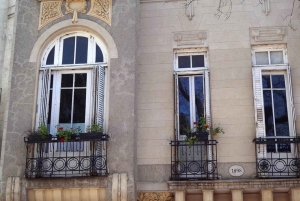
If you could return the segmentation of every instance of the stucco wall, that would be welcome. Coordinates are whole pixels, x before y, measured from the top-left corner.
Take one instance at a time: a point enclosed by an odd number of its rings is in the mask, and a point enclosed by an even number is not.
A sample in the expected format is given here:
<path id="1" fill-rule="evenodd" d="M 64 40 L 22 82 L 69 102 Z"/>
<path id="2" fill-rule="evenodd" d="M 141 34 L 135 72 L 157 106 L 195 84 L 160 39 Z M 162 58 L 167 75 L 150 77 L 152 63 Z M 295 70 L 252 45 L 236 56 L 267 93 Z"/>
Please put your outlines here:
<path id="1" fill-rule="evenodd" d="M 66 187 L 79 187 L 99 186 L 107 188 L 107 200 L 111 200 L 111 175 L 107 178 L 93 178 L 44 180 L 28 180 L 24 179 L 25 158 L 25 149 L 24 138 L 32 128 L 34 122 L 35 100 L 35 92 L 37 85 L 36 77 L 39 66 L 39 57 L 36 63 L 29 61 L 31 51 L 39 37 L 47 30 L 59 22 L 66 20 L 70 21 L 70 27 L 77 27 L 71 24 L 72 15 L 68 14 L 63 17 L 52 22 L 39 31 L 38 30 L 39 9 L 40 1 L 22 0 L 18 2 L 18 15 L 16 27 L 16 38 L 12 73 L 11 94 L 8 118 L 8 124 L 5 145 L 2 149 L 4 165 L 2 175 L 3 186 L 5 186 L 6 179 L 10 176 L 18 176 L 22 178 L 21 182 L 22 192 L 21 200 L 26 200 L 26 188 L 53 188 L 57 186 Z M 95 18 L 82 14 L 78 15 L 79 19 L 86 19 L 95 22 L 107 30 L 112 37 L 117 47 L 118 57 L 109 60 L 109 83 L 108 88 L 110 96 L 107 111 L 109 111 L 108 120 L 108 132 L 111 133 L 111 138 L 108 144 L 108 161 L 109 173 L 128 173 L 128 200 L 136 200 L 135 187 L 135 169 L 136 165 L 135 132 L 135 84 L 137 40 L 136 31 L 138 24 L 136 12 L 137 6 L 137 0 L 115 0 L 113 3 L 112 27 Z M 88 1 L 88 9 L 89 11 L 90 1 Z M 94 27 L 88 27 L 90 30 Z"/>
<path id="2" fill-rule="evenodd" d="M 288 21 L 282 17 L 290 14 L 293 1 L 271 1 L 270 6 L 271 11 L 267 16 L 262 10 L 262 6 L 255 1 L 233 1 L 230 18 L 226 20 L 223 15 L 219 20 L 216 16 L 219 1 L 197 1 L 194 5 L 194 17 L 190 21 L 185 14 L 184 1 L 172 2 L 162 2 L 141 1 L 139 44 L 139 67 L 138 104 L 138 151 L 139 181 L 144 182 L 148 181 L 155 182 L 167 181 L 165 176 L 158 177 L 158 175 L 170 175 L 170 148 L 169 141 L 174 138 L 174 95 L 173 72 L 174 67 L 173 38 L 173 33 L 180 31 L 207 31 L 207 37 L 206 46 L 208 50 L 208 60 L 210 73 L 211 105 L 211 114 L 213 125 L 220 125 L 226 133 L 212 137 L 218 141 L 218 155 L 219 173 L 223 179 L 237 179 L 229 175 L 228 168 L 235 164 L 243 166 L 246 171 L 242 178 L 250 178 L 255 172 L 255 147 L 252 141 L 255 137 L 255 124 L 252 81 L 251 38 L 248 30 L 252 27 L 265 27 L 282 26 L 287 27 Z M 300 71 L 298 67 L 300 60 L 296 58 L 299 53 L 299 30 L 295 31 L 288 27 L 287 40 L 289 63 L 292 69 L 294 101 L 296 109 L 296 116 L 300 116 L 299 97 L 300 93 L 299 80 Z M 293 26 L 297 29 L 299 22 L 296 16 L 292 21 Z M 299 117 L 297 119 L 296 125 L 298 132 L 300 128 Z M 299 12 L 296 8 L 297 2 L 294 9 L 294 16 Z"/>

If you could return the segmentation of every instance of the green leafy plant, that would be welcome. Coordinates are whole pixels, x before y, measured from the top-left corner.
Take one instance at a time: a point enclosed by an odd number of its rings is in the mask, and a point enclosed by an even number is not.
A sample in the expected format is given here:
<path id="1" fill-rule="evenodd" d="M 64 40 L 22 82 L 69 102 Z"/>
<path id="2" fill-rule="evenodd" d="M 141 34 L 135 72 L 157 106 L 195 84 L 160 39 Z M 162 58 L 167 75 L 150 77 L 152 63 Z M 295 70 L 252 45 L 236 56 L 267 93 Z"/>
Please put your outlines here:
<path id="1" fill-rule="evenodd" d="M 210 125 L 206 123 L 206 119 L 204 117 L 200 117 L 198 122 L 194 122 L 193 124 L 193 128 L 192 129 L 189 127 L 185 128 L 185 132 L 190 133 L 206 132 L 210 132 L 213 135 L 215 135 L 219 133 L 225 134 L 225 131 L 220 126 L 213 128 L 214 127 L 210 127 Z"/>
<path id="2" fill-rule="evenodd" d="M 189 126 L 184 129 L 185 132 L 188 133 L 193 133 L 204 132 L 209 131 L 209 126 L 210 125 L 206 124 L 206 119 L 204 117 L 200 117 L 198 122 L 194 122 L 193 124 L 193 128 L 190 128 Z"/>
<path id="3" fill-rule="evenodd" d="M 189 143 L 188 146 L 190 149 L 194 144 L 196 142 L 198 142 L 198 140 L 196 136 L 191 136 L 193 137 L 186 138 L 184 141 Z"/>
<path id="4" fill-rule="evenodd" d="M 35 134 L 40 135 L 42 139 L 45 139 L 49 134 L 47 128 L 47 126 L 43 124 L 44 125 L 39 126 L 35 133 Z"/>
<path id="5" fill-rule="evenodd" d="M 213 128 L 211 128 L 210 131 L 212 135 L 215 135 L 219 133 L 225 134 L 225 131 L 222 129 L 224 128 L 222 128 L 218 126 L 219 127 Z"/>
<path id="6" fill-rule="evenodd" d="M 88 125 L 86 128 L 86 132 L 90 133 L 91 132 L 103 132 L 103 129 L 101 125 L 99 124 L 91 124 L 93 125 Z"/>
<path id="7" fill-rule="evenodd" d="M 80 131 L 81 133 L 81 131 L 80 127 L 74 128 L 76 129 L 71 128 L 67 128 L 65 129 L 62 127 L 58 125 L 55 127 L 57 128 L 57 132 L 56 135 L 60 137 L 62 142 L 65 141 L 67 141 L 71 139 L 71 135 L 75 134 L 77 135 Z"/>

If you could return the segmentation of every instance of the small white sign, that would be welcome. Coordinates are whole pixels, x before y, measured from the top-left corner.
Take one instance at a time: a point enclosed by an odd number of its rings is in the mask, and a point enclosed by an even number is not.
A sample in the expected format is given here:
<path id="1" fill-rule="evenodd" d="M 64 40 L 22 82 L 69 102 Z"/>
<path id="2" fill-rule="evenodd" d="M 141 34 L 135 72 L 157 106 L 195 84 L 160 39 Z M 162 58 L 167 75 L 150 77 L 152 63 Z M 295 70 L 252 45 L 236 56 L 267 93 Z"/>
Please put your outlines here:
<path id="1" fill-rule="evenodd" d="M 231 166 L 229 169 L 229 172 L 231 176 L 233 176 L 238 177 L 243 175 L 244 174 L 244 170 L 242 166 L 237 165 L 233 165 L 235 166 Z"/>

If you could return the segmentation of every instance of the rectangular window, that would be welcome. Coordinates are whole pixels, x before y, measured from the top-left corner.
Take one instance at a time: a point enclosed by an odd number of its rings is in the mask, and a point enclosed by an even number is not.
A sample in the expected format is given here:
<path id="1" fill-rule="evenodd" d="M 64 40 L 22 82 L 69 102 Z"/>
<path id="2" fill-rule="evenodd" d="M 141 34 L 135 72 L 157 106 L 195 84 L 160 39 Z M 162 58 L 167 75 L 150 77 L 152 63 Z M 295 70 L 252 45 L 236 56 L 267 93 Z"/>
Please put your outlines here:
<path id="1" fill-rule="evenodd" d="M 270 47 L 270 50 L 263 46 L 260 50 L 256 46 L 252 53 L 253 57 L 253 82 L 256 124 L 256 138 L 268 138 L 272 139 L 294 137 L 295 135 L 295 123 L 291 81 L 290 72 L 290 68 L 287 64 L 286 49 Z M 283 144 L 281 147 L 280 144 L 274 145 L 269 144 L 266 148 L 266 152 L 268 153 L 291 152 L 291 147 L 287 144 Z M 265 152 L 261 150 L 259 150 L 260 154 Z"/>
<path id="2" fill-rule="evenodd" d="M 185 135 L 187 131 L 193 128 L 194 122 L 198 122 L 201 117 L 205 117 L 208 124 L 210 119 L 209 98 L 209 75 L 206 58 L 206 53 L 182 53 L 176 55 L 176 63 L 174 72 L 175 76 L 175 84 L 176 94 L 175 96 L 176 102 L 177 130 L 179 139 L 185 139 Z"/>

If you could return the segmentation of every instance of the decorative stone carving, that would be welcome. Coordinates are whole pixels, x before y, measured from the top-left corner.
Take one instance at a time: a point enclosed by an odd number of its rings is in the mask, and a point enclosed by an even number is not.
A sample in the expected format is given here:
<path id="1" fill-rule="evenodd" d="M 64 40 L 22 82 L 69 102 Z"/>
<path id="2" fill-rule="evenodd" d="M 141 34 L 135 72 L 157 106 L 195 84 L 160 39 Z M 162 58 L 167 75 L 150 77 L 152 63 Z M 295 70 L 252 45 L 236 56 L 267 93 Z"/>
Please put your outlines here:
<path id="1" fill-rule="evenodd" d="M 201 47 L 205 46 L 207 39 L 207 32 L 205 31 L 196 31 L 192 32 L 178 32 L 174 33 L 174 39 L 173 48 L 179 48 L 188 47 L 186 48 L 193 47 Z"/>
<path id="2" fill-rule="evenodd" d="M 263 11 L 265 14 L 266 15 L 268 15 L 270 12 L 270 0 L 264 0 L 260 3 L 262 3 L 262 7 Z"/>
<path id="3" fill-rule="evenodd" d="M 63 16 L 61 9 L 62 1 L 44 1 L 46 2 L 41 2 L 40 11 L 39 23 L 39 27 L 38 30 L 39 30 L 45 26 L 47 24 L 53 21 L 54 20 L 59 18 Z"/>
<path id="4" fill-rule="evenodd" d="M 144 192 L 142 193 L 138 193 L 138 201 L 174 201 L 174 194 L 169 192 Z"/>
<path id="5" fill-rule="evenodd" d="M 286 33 L 286 28 L 284 27 L 270 27 L 266 28 L 251 28 L 250 30 L 250 34 L 254 41 L 251 42 L 256 43 L 262 43 L 267 42 L 265 43 L 274 42 L 284 42 L 285 37 Z"/>
<path id="6" fill-rule="evenodd" d="M 78 16 L 77 18 L 78 13 L 86 13 L 86 10 L 87 4 L 86 0 L 66 0 L 66 6 L 65 4 L 66 10 L 66 14 L 71 13 L 73 13 L 73 17 L 72 21 L 73 23 L 77 23 L 78 21 Z"/>
<path id="7" fill-rule="evenodd" d="M 111 25 L 111 21 L 112 5 L 112 0 L 91 0 L 91 8 L 87 15 L 89 15 L 97 18 L 103 21 L 109 25 Z"/>

